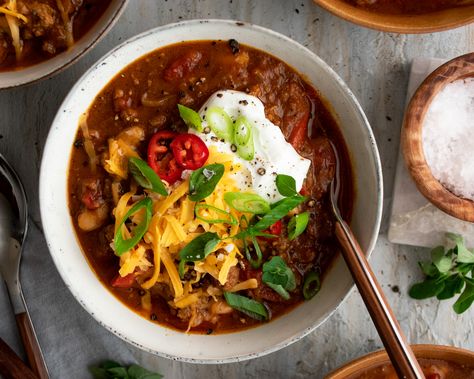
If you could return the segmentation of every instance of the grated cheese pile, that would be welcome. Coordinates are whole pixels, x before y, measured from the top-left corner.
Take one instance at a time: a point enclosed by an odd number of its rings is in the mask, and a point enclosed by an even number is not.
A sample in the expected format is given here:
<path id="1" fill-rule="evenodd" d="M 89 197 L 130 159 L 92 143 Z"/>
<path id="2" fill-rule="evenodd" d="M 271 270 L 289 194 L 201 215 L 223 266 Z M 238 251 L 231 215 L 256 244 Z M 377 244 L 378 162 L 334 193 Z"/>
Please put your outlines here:
<path id="1" fill-rule="evenodd" d="M 474 200 L 474 155 L 472 151 L 474 147 L 474 77 L 455 81 L 445 86 L 433 100 L 428 110 L 424 120 L 422 136 L 423 148 L 426 160 L 431 169 L 433 176 L 452 192 L 459 196 Z"/>
<path id="2" fill-rule="evenodd" d="M 153 216 L 147 232 L 141 242 L 135 247 L 121 256 L 119 274 L 124 277 L 137 271 L 149 271 L 153 273 L 141 283 L 142 289 L 149 290 L 157 283 L 165 283 L 172 289 L 174 299 L 170 302 L 170 306 L 179 309 L 190 307 L 204 297 L 214 297 L 223 294 L 211 290 L 193 289 L 192 284 L 198 282 L 203 275 L 211 275 L 222 285 L 226 284 L 230 269 L 238 264 L 238 258 L 241 254 L 234 241 L 227 237 L 238 233 L 240 226 L 221 223 L 211 224 L 196 218 L 194 211 L 195 203 L 187 196 L 189 188 L 189 178 L 169 189 L 169 195 L 165 197 L 152 193 L 147 193 L 153 202 Z M 224 202 L 224 193 L 229 192 L 240 191 L 230 173 L 243 168 L 233 162 L 230 154 L 221 153 L 211 146 L 207 164 L 222 163 L 225 168 L 225 172 L 212 194 L 202 201 L 207 204 L 229 212 L 239 221 L 243 214 L 231 208 Z M 188 266 L 187 270 L 195 270 L 194 280 L 181 280 L 178 273 L 178 255 L 181 249 L 203 232 L 215 232 L 222 240 L 203 261 L 195 262 L 194 269 Z M 130 208 L 143 197 L 135 195 L 135 188 L 122 195 L 114 211 L 116 232 L 121 221 Z M 114 145 L 118 140 L 109 141 L 110 157 L 107 168 L 113 168 L 115 174 L 122 173 L 121 164 L 123 153 Z M 256 288 L 258 283 L 254 278 L 237 284 L 231 291 Z M 125 238 L 130 238 L 130 232 L 124 224 L 122 231 Z M 143 213 L 136 213 L 132 221 L 138 224 Z M 214 217 L 211 210 L 206 210 L 210 218 Z M 146 300 L 144 308 L 151 307 Z M 189 325 L 192 326 L 192 316 Z"/>

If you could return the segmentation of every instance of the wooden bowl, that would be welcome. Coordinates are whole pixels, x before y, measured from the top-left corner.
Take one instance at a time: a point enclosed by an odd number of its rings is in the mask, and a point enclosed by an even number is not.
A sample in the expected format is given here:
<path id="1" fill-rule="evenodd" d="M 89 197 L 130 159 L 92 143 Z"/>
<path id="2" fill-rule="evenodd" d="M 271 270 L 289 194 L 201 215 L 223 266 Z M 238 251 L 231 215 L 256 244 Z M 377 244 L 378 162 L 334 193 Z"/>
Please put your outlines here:
<path id="1" fill-rule="evenodd" d="M 441 66 L 428 76 L 415 93 L 410 102 L 406 111 L 401 136 L 402 150 L 408 170 L 420 192 L 432 203 L 441 210 L 450 215 L 465 221 L 474 222 L 474 202 L 457 196 L 444 187 L 432 174 L 431 170 L 426 161 L 422 144 L 422 129 L 425 116 L 432 100 L 444 86 L 458 79 L 474 76 L 474 52 L 454 59 Z"/>
<path id="2" fill-rule="evenodd" d="M 349 21 L 366 27 L 383 31 L 401 33 L 430 33 L 454 28 L 474 22 L 474 5 L 463 7 L 453 8 L 441 11 L 419 15 L 399 15 L 383 14 L 365 10 L 356 7 L 342 0 L 314 0 L 314 2 L 335 15 Z"/>
<path id="3" fill-rule="evenodd" d="M 420 344 L 421 345 L 411 345 L 417 358 L 444 360 L 469 367 L 473 367 L 474 357 L 474 352 L 454 347 L 448 346 Z M 343 366 L 325 377 L 325 379 L 350 379 L 358 376 L 369 370 L 388 363 L 390 362 L 389 358 L 384 349 L 367 355 L 357 359 Z"/>

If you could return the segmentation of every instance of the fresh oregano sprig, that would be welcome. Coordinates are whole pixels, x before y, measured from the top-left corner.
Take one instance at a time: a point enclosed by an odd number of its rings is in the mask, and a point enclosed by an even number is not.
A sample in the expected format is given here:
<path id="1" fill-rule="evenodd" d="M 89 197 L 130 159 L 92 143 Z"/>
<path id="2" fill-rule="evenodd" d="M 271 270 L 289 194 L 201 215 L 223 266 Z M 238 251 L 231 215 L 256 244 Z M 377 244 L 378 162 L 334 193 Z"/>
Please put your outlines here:
<path id="1" fill-rule="evenodd" d="M 462 236 L 450 233 L 447 233 L 447 238 L 454 243 L 454 247 L 447 249 L 442 246 L 438 246 L 431 251 L 431 262 L 419 262 L 421 269 L 425 275 L 425 279 L 421 282 L 414 284 L 409 291 L 409 295 L 415 299 L 423 299 L 435 297 L 439 300 L 449 299 L 460 294 L 453 306 L 454 311 L 459 314 L 463 313 L 471 306 L 474 301 L 474 251 L 467 248 L 464 243 Z"/>

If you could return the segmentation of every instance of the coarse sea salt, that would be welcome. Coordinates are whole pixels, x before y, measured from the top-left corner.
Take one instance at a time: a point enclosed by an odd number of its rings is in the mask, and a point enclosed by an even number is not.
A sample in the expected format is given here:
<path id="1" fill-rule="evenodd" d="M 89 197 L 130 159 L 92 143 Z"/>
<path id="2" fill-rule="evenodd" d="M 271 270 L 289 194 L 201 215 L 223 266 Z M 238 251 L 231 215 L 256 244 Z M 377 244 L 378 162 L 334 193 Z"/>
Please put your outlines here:
<path id="1" fill-rule="evenodd" d="M 468 78 L 455 81 L 447 85 L 434 97 L 425 117 L 422 132 L 422 140 L 425 157 L 434 177 L 446 188 L 458 196 L 474 200 L 474 78 Z"/>

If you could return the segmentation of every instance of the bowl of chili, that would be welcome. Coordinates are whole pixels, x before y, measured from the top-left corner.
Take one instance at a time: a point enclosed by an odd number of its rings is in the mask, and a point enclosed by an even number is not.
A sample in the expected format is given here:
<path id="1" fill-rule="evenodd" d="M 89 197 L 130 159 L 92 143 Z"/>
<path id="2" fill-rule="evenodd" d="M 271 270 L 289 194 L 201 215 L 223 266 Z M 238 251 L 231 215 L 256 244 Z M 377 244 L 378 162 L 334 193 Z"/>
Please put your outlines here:
<path id="1" fill-rule="evenodd" d="M 5 89 L 20 86 L 46 78 L 58 73 L 76 61 L 97 43 L 111 28 L 125 8 L 127 0 L 87 0 L 79 2 L 65 2 L 61 0 L 41 0 L 33 2 L 21 0 L 9 0 L 0 5 L 0 89 Z"/>
<path id="2" fill-rule="evenodd" d="M 230 311 L 233 316 L 210 328 L 208 323 L 197 324 L 179 308 L 182 296 L 162 305 L 152 304 L 156 312 L 145 314 L 126 299 L 133 298 L 134 305 L 146 300 L 146 291 L 135 297 L 134 283 L 143 272 L 118 277 L 112 262 L 109 271 L 96 261 L 97 242 L 108 233 L 88 234 L 89 223 L 81 224 L 81 214 L 100 216 L 104 203 L 99 193 L 107 190 L 97 184 L 91 168 L 130 172 L 141 191 L 137 196 L 130 192 L 116 192 L 135 204 L 120 211 L 115 237 L 105 241 L 118 254 L 122 254 L 140 240 L 163 204 L 160 196 L 185 197 L 182 204 L 196 201 L 195 222 L 226 223 L 230 229 L 243 221 L 238 212 L 259 214 L 246 228 L 256 231 L 261 245 L 269 244 L 276 234 L 284 233 L 289 244 L 301 237 L 300 245 L 315 240 L 305 237 L 305 229 L 315 231 L 331 220 L 321 212 L 319 221 L 309 220 L 313 211 L 292 213 L 296 217 L 280 218 L 315 194 L 324 195 L 328 182 L 327 169 L 332 167 L 327 136 L 314 139 L 309 152 L 305 152 L 308 122 L 319 124 L 323 121 L 337 126 L 333 135 L 347 168 L 349 201 L 345 203 L 347 212 L 352 214 L 351 226 L 368 256 L 374 247 L 380 224 L 382 208 L 382 176 L 377 147 L 368 122 L 354 95 L 333 70 L 312 52 L 283 35 L 251 24 L 222 20 L 196 20 L 167 25 L 144 33 L 120 45 L 94 65 L 75 85 L 59 110 L 47 140 L 41 168 L 40 191 L 41 212 L 48 245 L 57 268 L 73 295 L 102 325 L 125 340 L 147 351 L 169 358 L 198 363 L 222 363 L 239 361 L 264 355 L 289 345 L 314 330 L 336 310 L 354 285 L 336 246 L 329 244 L 331 261 L 325 265 L 324 275 L 301 271 L 281 258 L 264 255 L 267 278 L 278 272 L 285 283 L 264 288 L 253 299 L 229 290 L 209 295 L 211 303 Z M 232 211 L 201 201 L 219 185 L 224 185 L 231 170 L 216 157 L 216 146 L 231 138 L 234 142 L 228 149 L 244 165 L 258 158 L 262 146 L 248 142 L 265 137 L 266 129 L 253 130 L 256 126 L 241 118 L 245 106 L 255 106 L 247 117 L 253 117 L 259 108 L 262 115 L 261 126 L 273 127 L 266 117 L 279 116 L 269 106 L 304 88 L 312 94 L 317 118 L 282 108 L 281 119 L 271 119 L 282 128 L 277 134 L 293 143 L 291 148 L 311 157 L 312 164 L 321 168 L 319 179 L 297 194 L 292 170 L 286 175 L 275 175 L 281 200 L 271 205 L 261 196 L 243 191 L 227 191 L 222 198 Z M 179 251 L 180 263 L 168 260 L 169 249 L 164 247 L 163 261 L 169 275 L 179 272 L 170 294 L 197 280 L 195 275 L 185 276 L 194 267 L 203 267 L 200 261 L 214 251 L 220 240 L 216 240 L 217 228 L 198 235 Z M 240 270 L 246 277 L 246 283 L 264 281 L 261 270 L 262 258 L 243 258 Z M 124 140 L 135 141 L 134 150 L 123 167 L 112 165 L 112 146 L 119 146 Z M 241 111 L 226 116 L 222 108 L 202 104 L 207 97 L 217 103 L 233 97 Z M 278 94 L 283 98 L 267 97 L 257 91 L 264 86 L 245 88 L 238 80 L 259 80 L 266 76 L 270 94 Z M 300 299 L 283 307 L 254 300 L 278 297 Z M 121 227 L 139 214 L 131 238 L 123 238 L 130 230 Z M 279 90 L 264 72 L 288 81 Z M 230 250 L 214 255 L 214 262 L 227 260 Z M 116 127 L 95 128 L 99 125 L 120 125 L 127 125 L 118 136 Z M 265 180 L 265 167 L 254 171 L 258 180 Z M 196 292 L 201 294 L 209 289 L 208 284 L 200 283 Z M 169 312 L 166 304 L 179 304 L 178 309 Z M 109 156 L 96 157 L 95 146 L 98 153 L 110 150 Z M 258 98 L 265 100 L 268 114 L 263 115 L 263 105 Z M 308 252 L 312 261 L 316 257 L 305 247 L 299 253 Z M 202 106 L 201 112 L 192 111 L 191 107 Z M 163 112 L 161 101 L 170 101 Z M 273 312 L 276 316 L 271 322 L 266 321 Z M 326 201 L 321 197 L 310 206 Z M 285 244 L 274 248 L 284 252 Z M 143 197 L 149 190 L 157 194 Z M 148 87 L 154 80 L 161 85 Z M 178 81 L 170 87 L 170 78 Z M 289 122 L 293 129 L 284 129 Z"/>
<path id="3" fill-rule="evenodd" d="M 459 27 L 474 22 L 474 3 L 469 0 L 465 1 L 449 0 L 421 0 L 417 1 L 405 0 L 394 1 L 390 0 L 314 0 L 315 3 L 337 16 L 354 23 L 370 28 L 387 32 L 404 33 L 431 33 Z"/>

